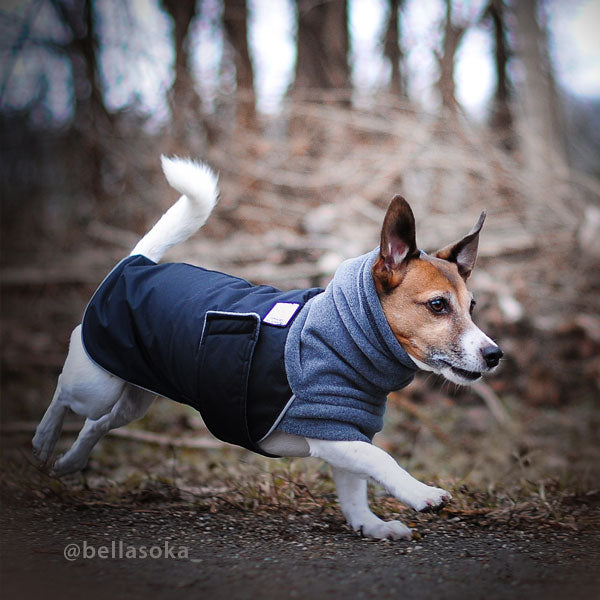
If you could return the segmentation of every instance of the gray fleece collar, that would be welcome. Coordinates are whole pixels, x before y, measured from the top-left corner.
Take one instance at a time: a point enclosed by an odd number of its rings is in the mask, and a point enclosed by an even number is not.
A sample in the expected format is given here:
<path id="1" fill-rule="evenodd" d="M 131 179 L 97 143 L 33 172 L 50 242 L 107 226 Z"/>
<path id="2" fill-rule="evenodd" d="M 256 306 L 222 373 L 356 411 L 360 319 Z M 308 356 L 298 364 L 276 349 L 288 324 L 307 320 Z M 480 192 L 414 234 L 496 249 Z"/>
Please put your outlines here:
<path id="1" fill-rule="evenodd" d="M 324 292 L 314 297 L 306 304 L 290 328 L 285 351 L 285 365 L 289 383 L 295 398 L 280 424 L 280 428 L 290 433 L 328 439 L 369 439 L 382 428 L 386 397 L 389 392 L 403 388 L 413 379 L 417 367 L 393 334 L 386 319 L 374 285 L 371 269 L 378 255 L 378 249 L 367 254 L 342 263 Z"/>
<path id="2" fill-rule="evenodd" d="M 366 353 L 367 348 L 361 345 L 367 342 L 372 345 L 372 350 L 381 355 L 382 368 L 386 369 L 385 362 L 398 362 L 405 367 L 416 371 L 418 368 L 394 335 L 384 314 L 375 286 L 372 274 L 372 268 L 379 255 L 379 247 L 370 252 L 357 258 L 344 262 L 337 271 L 332 282 L 332 290 L 335 303 L 339 310 L 341 315 L 348 315 L 348 311 L 342 310 L 343 305 L 348 307 L 356 326 L 350 325 L 349 332 L 351 336 L 358 331 L 359 335 L 355 340 Z M 355 280 L 358 285 L 353 285 Z"/>

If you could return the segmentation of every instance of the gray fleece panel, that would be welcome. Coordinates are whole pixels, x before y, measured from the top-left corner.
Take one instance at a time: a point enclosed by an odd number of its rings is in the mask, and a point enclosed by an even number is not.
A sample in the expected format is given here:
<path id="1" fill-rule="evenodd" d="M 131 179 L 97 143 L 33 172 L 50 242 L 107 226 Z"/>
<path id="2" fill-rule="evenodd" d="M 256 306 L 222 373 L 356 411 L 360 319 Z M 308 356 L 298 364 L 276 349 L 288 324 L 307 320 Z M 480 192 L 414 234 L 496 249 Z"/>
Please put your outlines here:
<path id="1" fill-rule="evenodd" d="M 276 429 L 292 434 L 328 440 L 355 440 L 372 441 L 373 435 L 382 429 L 387 393 L 404 387 L 412 381 L 417 368 L 391 331 L 378 298 L 371 271 L 380 250 L 376 249 L 369 253 L 342 263 L 324 292 L 313 298 L 306 304 L 290 329 L 285 348 L 285 363 L 288 380 L 295 397 Z"/>

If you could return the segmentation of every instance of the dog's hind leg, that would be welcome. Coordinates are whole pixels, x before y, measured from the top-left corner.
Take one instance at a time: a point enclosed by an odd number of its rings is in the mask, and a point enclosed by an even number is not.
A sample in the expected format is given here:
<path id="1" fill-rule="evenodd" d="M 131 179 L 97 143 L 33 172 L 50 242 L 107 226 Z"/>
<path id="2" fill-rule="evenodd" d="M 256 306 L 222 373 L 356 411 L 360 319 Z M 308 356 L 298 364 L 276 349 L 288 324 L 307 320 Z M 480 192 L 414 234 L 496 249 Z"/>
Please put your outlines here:
<path id="1" fill-rule="evenodd" d="M 384 521 L 371 512 L 368 504 L 367 491 L 367 479 L 356 474 L 336 467 L 332 467 L 332 472 L 335 483 L 341 509 L 350 527 L 356 531 L 360 531 L 363 536 L 376 539 L 412 539 L 412 530 L 399 521 Z"/>
<path id="2" fill-rule="evenodd" d="M 78 438 L 67 452 L 56 460 L 53 466 L 54 475 L 60 476 L 83 469 L 87 464 L 91 451 L 96 444 L 108 431 L 125 425 L 144 416 L 156 395 L 126 383 L 117 402 L 108 413 L 95 420 L 88 418 L 79 434 Z"/>
<path id="3" fill-rule="evenodd" d="M 121 395 L 125 382 L 111 375 L 92 362 L 86 354 L 81 341 L 81 327 L 77 326 L 71 334 L 69 350 L 62 372 L 58 379 L 57 387 L 52 401 L 36 430 L 32 443 L 34 456 L 42 463 L 46 463 L 50 459 L 61 432 L 64 417 L 69 409 L 78 414 L 87 418 L 96 419 L 110 411 Z"/>
<path id="4" fill-rule="evenodd" d="M 59 376 L 57 386 L 51 403 L 38 426 L 32 442 L 33 448 L 33 453 L 36 459 L 45 464 L 50 459 L 61 432 L 64 418 L 69 407 L 67 395 L 63 389 L 61 382 L 62 376 Z"/>

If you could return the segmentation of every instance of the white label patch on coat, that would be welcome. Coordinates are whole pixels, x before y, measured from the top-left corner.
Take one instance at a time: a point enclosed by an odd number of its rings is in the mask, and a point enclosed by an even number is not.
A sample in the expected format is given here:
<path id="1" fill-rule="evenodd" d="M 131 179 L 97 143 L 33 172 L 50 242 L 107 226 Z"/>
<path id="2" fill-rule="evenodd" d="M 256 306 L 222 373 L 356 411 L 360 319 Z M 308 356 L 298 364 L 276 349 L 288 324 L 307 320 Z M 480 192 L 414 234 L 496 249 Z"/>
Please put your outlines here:
<path id="1" fill-rule="evenodd" d="M 279 326 L 286 326 L 295 314 L 300 306 L 298 303 L 282 303 L 276 303 L 264 318 L 262 322 L 269 324 Z"/>

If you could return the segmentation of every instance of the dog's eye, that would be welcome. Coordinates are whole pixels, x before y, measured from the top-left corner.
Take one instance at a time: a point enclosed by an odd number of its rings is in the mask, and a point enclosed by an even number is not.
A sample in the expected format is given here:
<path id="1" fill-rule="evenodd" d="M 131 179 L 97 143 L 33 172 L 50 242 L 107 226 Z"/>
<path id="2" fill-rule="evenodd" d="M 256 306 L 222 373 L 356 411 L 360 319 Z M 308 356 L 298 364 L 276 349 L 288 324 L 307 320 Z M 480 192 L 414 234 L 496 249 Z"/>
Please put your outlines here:
<path id="1" fill-rule="evenodd" d="M 444 298 L 434 298 L 427 303 L 427 305 L 433 312 L 437 313 L 441 313 L 445 311 L 447 307 L 446 302 Z"/>
<path id="2" fill-rule="evenodd" d="M 472 314 L 476 305 L 476 301 L 473 299 L 472 298 L 470 305 L 470 314 Z"/>

